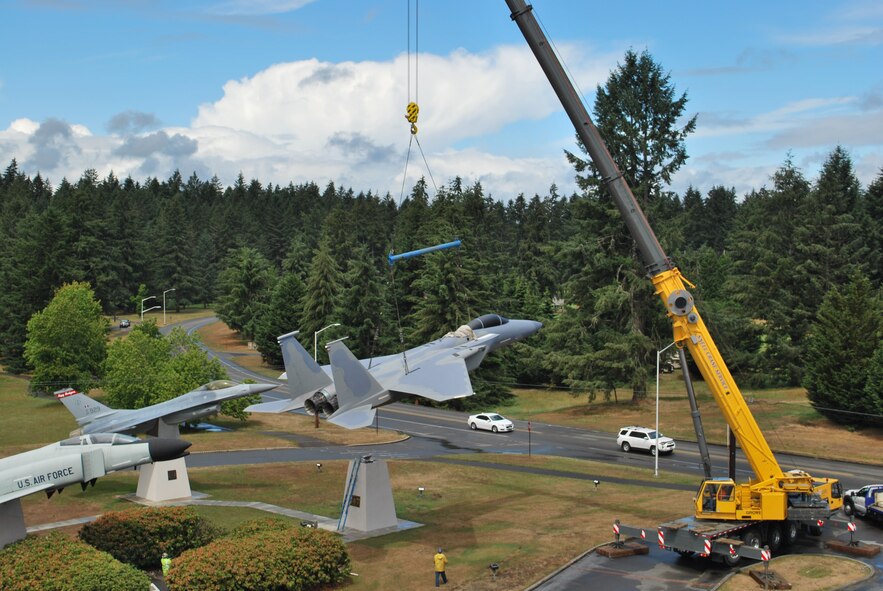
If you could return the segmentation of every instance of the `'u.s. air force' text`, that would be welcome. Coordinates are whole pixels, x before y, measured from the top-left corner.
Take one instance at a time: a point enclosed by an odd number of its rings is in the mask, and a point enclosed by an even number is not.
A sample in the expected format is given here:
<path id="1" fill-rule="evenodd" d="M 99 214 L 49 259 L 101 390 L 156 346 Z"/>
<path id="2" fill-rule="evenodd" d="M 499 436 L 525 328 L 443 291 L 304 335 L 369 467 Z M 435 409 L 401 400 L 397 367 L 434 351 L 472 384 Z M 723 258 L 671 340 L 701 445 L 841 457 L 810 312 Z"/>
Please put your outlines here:
<path id="1" fill-rule="evenodd" d="M 15 481 L 18 489 L 22 489 L 46 483 L 47 482 L 54 481 L 64 477 L 74 475 L 74 468 L 71 466 L 60 469 L 51 471 L 44 474 L 40 474 L 29 477 L 22 478 Z"/>

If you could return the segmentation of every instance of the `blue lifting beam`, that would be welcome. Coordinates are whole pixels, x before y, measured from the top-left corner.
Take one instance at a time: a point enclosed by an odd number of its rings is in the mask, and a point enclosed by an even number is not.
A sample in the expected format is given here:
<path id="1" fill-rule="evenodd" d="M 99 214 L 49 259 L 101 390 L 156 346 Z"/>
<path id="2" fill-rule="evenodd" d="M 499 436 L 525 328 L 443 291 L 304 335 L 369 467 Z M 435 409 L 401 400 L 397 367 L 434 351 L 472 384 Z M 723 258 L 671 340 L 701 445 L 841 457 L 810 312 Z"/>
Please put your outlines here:
<path id="1" fill-rule="evenodd" d="M 458 239 L 450 242 L 404 253 L 395 255 L 391 253 L 388 256 L 389 265 L 393 265 L 396 261 L 422 255 L 427 253 L 445 249 L 459 247 L 462 241 Z"/>

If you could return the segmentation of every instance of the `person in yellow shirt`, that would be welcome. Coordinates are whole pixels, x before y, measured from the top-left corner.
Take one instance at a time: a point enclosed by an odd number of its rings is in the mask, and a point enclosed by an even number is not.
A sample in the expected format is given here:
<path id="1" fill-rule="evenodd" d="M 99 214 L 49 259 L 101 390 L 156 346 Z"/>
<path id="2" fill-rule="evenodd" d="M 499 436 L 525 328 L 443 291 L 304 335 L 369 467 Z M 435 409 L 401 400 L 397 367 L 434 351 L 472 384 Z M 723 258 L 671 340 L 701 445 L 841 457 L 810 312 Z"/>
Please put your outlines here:
<path id="1" fill-rule="evenodd" d="M 448 560 L 440 546 L 438 552 L 434 557 L 435 573 L 435 586 L 439 587 L 441 579 L 442 584 L 448 583 L 445 571 Z"/>
<path id="2" fill-rule="evenodd" d="M 164 552 L 161 559 L 161 566 L 163 577 L 168 576 L 171 564 L 171 558 L 169 558 L 168 554 Z"/>

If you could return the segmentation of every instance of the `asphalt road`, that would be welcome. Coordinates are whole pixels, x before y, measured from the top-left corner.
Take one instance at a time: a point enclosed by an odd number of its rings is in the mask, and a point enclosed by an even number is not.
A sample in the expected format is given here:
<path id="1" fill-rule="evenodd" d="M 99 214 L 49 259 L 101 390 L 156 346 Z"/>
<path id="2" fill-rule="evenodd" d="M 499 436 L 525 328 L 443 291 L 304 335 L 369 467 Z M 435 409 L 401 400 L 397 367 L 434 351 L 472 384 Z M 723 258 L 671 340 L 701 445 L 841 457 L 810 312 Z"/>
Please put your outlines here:
<path id="1" fill-rule="evenodd" d="M 352 458 L 368 454 L 383 459 L 430 459 L 442 461 L 450 454 L 488 453 L 537 454 L 590 460 L 628 467 L 655 468 L 657 459 L 647 453 L 623 453 L 616 445 L 614 434 L 535 422 L 515 421 L 515 432 L 503 434 L 471 431 L 466 424 L 466 414 L 422 406 L 396 403 L 379 409 L 377 424 L 381 428 L 398 430 L 411 436 L 399 443 L 353 448 L 332 446 L 253 451 L 219 452 L 193 454 L 187 459 L 190 467 L 198 467 L 290 461 L 323 461 Z M 651 545 L 650 555 L 613 560 L 590 553 L 534 589 L 546 591 L 595 588 L 616 591 L 712 589 L 729 573 L 729 569 L 702 559 L 690 559 Z M 839 477 L 846 489 L 873 482 L 883 482 L 883 467 L 776 453 L 783 470 L 799 468 L 814 473 Z M 658 461 L 658 471 L 695 474 L 697 486 L 703 475 L 696 443 L 677 441 L 677 451 L 670 456 L 661 456 Z M 828 524 L 822 538 L 807 538 L 795 546 L 793 553 L 823 553 L 823 541 L 832 537 L 848 539 L 844 518 L 838 517 Z M 263 382 L 285 383 L 246 370 L 235 363 L 235 356 L 209 350 L 226 366 L 232 380 L 250 379 Z M 866 561 L 878 572 L 873 579 L 855 588 L 859 590 L 883 589 L 883 559 L 879 556 Z M 724 446 L 710 446 L 714 476 L 726 476 L 727 452 Z M 602 474 L 574 474 L 498 465 L 490 467 L 488 469 L 527 470 L 589 480 L 614 481 Z M 859 539 L 883 546 L 883 529 L 860 522 Z M 692 489 L 651 479 L 615 479 L 648 487 Z M 751 476 L 751 469 L 743 458 L 737 457 L 737 481 Z M 209 317 L 184 323 L 189 332 L 215 320 Z M 264 394 L 264 400 L 280 399 L 283 393 L 276 390 Z"/>

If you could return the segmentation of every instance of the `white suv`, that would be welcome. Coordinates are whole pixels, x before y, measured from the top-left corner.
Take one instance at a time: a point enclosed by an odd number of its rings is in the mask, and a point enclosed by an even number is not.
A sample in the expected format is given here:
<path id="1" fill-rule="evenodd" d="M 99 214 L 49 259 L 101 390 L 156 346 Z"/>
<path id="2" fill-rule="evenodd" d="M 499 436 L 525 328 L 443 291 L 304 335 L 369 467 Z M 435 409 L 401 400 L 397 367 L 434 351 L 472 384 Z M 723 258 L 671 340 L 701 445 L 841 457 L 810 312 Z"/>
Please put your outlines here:
<path id="1" fill-rule="evenodd" d="M 676 446 L 674 440 L 664 436 L 660 433 L 657 438 L 656 430 L 648 428 L 633 426 L 629 426 L 620 429 L 617 440 L 617 444 L 624 452 L 628 452 L 632 449 L 638 449 L 648 451 L 653 455 L 656 455 L 658 449 L 661 454 L 670 454 L 674 451 Z"/>

